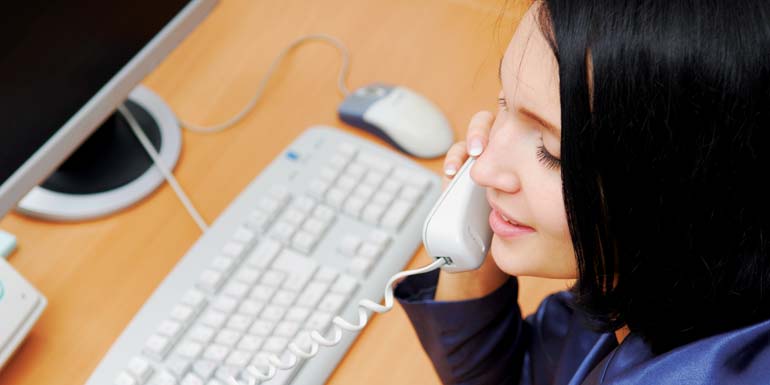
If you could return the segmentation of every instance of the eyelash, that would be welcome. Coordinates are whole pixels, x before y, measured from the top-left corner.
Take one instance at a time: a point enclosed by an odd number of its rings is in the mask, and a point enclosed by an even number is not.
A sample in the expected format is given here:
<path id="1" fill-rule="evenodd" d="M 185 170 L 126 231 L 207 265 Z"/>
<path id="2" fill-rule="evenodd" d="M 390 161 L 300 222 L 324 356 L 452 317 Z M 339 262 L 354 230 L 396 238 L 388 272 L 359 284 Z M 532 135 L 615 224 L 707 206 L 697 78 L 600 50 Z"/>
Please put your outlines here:
<path id="1" fill-rule="evenodd" d="M 555 157 L 549 153 L 546 149 L 544 145 L 540 145 L 538 148 L 537 155 L 540 162 L 544 164 L 544 166 L 550 169 L 556 169 L 560 168 L 561 164 L 561 160 Z"/>
<path id="2" fill-rule="evenodd" d="M 548 152 L 544 145 L 540 145 L 537 150 L 537 156 L 539 160 L 546 168 L 553 169 L 557 169 L 561 167 L 561 160 L 557 158 Z M 504 98 L 499 97 L 497 100 L 499 106 L 505 110 L 507 110 L 507 104 Z"/>

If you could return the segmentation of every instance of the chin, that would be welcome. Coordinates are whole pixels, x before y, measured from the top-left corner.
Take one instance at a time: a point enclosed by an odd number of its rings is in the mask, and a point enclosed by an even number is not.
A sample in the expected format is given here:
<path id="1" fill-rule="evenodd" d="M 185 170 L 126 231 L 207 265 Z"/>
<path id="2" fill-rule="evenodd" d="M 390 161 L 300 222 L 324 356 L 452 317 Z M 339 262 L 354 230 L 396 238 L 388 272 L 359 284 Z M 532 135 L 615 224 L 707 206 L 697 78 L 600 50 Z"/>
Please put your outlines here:
<path id="1" fill-rule="evenodd" d="M 497 266 L 505 273 L 515 276 L 525 276 L 545 278 L 572 279 L 577 278 L 574 255 L 570 261 L 566 253 L 554 253 L 544 252 L 550 248 L 539 243 L 536 236 L 520 238 L 512 240 L 503 240 L 494 235 L 490 247 L 490 252 Z"/>

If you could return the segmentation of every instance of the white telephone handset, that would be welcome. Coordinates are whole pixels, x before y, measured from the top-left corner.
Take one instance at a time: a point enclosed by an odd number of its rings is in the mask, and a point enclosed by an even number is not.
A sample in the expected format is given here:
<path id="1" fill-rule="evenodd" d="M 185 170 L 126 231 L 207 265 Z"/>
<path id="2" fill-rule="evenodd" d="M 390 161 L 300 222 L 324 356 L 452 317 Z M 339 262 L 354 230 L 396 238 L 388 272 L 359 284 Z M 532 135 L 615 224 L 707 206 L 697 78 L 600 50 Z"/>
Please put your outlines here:
<path id="1" fill-rule="evenodd" d="M 492 234 L 488 221 L 491 209 L 485 195 L 485 189 L 477 185 L 470 177 L 470 169 L 476 158 L 471 156 L 464 164 L 440 197 L 430 212 L 424 224 L 423 231 L 423 242 L 428 254 L 435 259 L 443 258 L 447 263 L 441 268 L 450 272 L 458 272 L 476 269 L 480 267 L 489 250 Z"/>

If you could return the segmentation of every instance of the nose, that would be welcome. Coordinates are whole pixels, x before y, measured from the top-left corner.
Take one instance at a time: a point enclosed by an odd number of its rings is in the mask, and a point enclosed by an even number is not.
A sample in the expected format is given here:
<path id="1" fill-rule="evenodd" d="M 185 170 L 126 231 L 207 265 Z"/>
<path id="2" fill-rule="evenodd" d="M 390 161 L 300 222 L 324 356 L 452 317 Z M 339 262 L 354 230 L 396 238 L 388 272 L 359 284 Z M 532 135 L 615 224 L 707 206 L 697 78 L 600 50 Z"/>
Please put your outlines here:
<path id="1" fill-rule="evenodd" d="M 490 188 L 508 193 L 517 193 L 521 188 L 521 182 L 513 162 L 515 158 L 509 154 L 514 148 L 510 145 L 506 146 L 490 137 L 489 144 L 473 165 L 470 172 L 474 182 L 483 187 Z"/>

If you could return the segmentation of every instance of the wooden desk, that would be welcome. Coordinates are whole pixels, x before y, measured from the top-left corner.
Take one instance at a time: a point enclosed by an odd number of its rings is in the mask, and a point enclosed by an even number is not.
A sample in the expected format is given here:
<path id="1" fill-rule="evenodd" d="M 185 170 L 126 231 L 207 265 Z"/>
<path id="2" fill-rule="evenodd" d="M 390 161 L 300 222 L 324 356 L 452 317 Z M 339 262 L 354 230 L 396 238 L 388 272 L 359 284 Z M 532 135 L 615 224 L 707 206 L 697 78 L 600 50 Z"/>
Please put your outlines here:
<path id="1" fill-rule="evenodd" d="M 207 20 L 143 82 L 162 96 L 179 116 L 198 123 L 218 122 L 240 109 L 277 53 L 299 35 L 322 32 L 342 38 L 353 54 L 348 86 L 352 89 L 375 81 L 407 85 L 440 105 L 462 138 L 469 117 L 477 110 L 494 108 L 498 90 L 497 63 L 525 7 L 520 1 L 501 17 L 501 3 L 496 0 L 383 0 L 377 1 L 223 0 Z M 19 236 L 20 248 L 9 261 L 48 297 L 49 305 L 33 331 L 0 375 L 0 385 L 82 384 L 151 292 L 200 234 L 170 189 L 165 186 L 137 206 L 105 219 L 73 224 L 46 223 L 12 214 L 0 221 L 1 227 Z M 295 52 L 273 79 L 257 109 L 239 127 L 214 135 L 183 133 L 183 153 L 175 173 L 207 221 L 211 222 L 278 152 L 307 127 L 318 123 L 333 125 L 378 141 L 338 122 L 335 110 L 341 99 L 335 85 L 340 58 L 334 49 L 324 44 L 310 44 Z M 398 306 L 391 313 L 375 317 L 330 379 L 330 384 L 438 384 L 438 380 L 402 310 Z M 525 312 L 531 312 L 546 293 L 567 287 L 565 282 L 523 279 L 520 302 Z M 438 172 L 441 168 L 441 159 L 420 163 Z M 421 251 L 411 265 L 423 265 L 427 260 Z"/>

